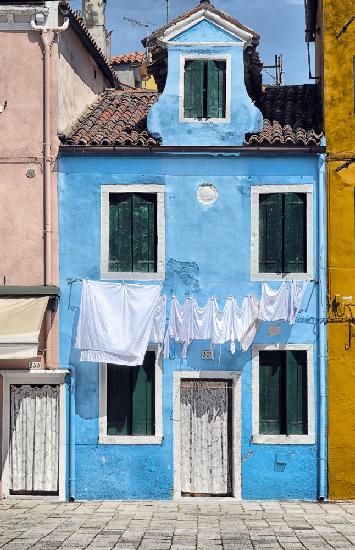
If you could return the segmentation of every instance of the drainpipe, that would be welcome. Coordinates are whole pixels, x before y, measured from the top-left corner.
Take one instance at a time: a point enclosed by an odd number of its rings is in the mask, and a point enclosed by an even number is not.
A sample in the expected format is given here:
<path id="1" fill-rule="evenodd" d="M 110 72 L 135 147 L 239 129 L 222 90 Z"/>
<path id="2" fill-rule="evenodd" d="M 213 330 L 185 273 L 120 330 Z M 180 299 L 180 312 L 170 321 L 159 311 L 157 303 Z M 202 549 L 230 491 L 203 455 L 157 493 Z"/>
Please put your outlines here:
<path id="1" fill-rule="evenodd" d="M 324 501 L 327 497 L 327 328 L 325 319 L 327 315 L 326 269 L 327 265 L 327 236 L 326 197 L 326 162 L 325 155 L 320 154 L 318 163 L 319 185 L 318 212 L 318 222 L 319 226 L 318 239 L 319 275 L 318 304 L 319 332 L 319 439 L 319 500 Z"/>
<path id="2" fill-rule="evenodd" d="M 70 365 L 69 368 L 71 373 L 69 391 L 70 391 L 69 404 L 69 501 L 73 503 L 75 499 L 76 483 L 75 456 L 75 370 L 74 366 Z"/>
<path id="3" fill-rule="evenodd" d="M 69 25 L 69 19 L 66 18 L 62 26 L 50 29 L 45 28 L 43 25 L 37 25 L 35 19 L 32 19 L 31 24 L 32 29 L 41 33 L 41 40 L 43 45 L 44 57 L 44 81 L 43 90 L 44 98 L 43 102 L 44 120 L 44 136 L 43 140 L 44 174 L 44 239 L 45 243 L 44 250 L 45 259 L 44 266 L 44 284 L 49 285 L 53 284 L 52 277 L 52 209 L 51 186 L 51 80 L 51 74 L 50 70 L 51 58 L 51 50 L 56 34 L 65 31 Z M 51 334 L 52 318 L 52 314 L 51 310 L 46 310 L 46 333 L 47 337 L 46 348 L 46 358 L 45 360 L 46 368 L 51 368 L 52 360 L 52 338 Z"/>

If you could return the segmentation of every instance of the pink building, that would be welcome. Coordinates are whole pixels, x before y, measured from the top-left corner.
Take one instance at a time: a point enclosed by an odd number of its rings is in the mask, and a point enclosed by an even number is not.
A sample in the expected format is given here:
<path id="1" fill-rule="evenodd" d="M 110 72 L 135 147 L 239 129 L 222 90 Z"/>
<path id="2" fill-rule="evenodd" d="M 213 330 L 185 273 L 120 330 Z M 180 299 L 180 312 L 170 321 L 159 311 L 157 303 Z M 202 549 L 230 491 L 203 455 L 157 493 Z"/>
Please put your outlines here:
<path id="1" fill-rule="evenodd" d="M 95 35 L 95 41 L 82 19 L 63 0 L 39 1 L 0 2 L 0 240 L 2 244 L 2 258 L 0 272 L 0 450 L 2 461 L 0 495 L 48 493 L 64 497 L 65 460 L 59 460 L 59 452 L 65 452 L 65 401 L 64 382 L 65 372 L 58 363 L 57 305 L 60 294 L 58 286 L 57 190 L 56 161 L 59 141 L 58 134 L 64 133 L 88 104 L 107 87 L 116 87 L 115 76 L 106 58 L 107 34 L 103 25 L 104 7 L 102 0 L 83 0 L 84 15 L 90 12 L 90 27 Z M 40 448 L 23 449 L 20 415 L 28 437 L 39 438 L 40 432 L 53 434 L 51 448 L 47 448 L 44 439 Z M 35 451 L 38 457 L 32 475 L 29 471 Z M 45 407 L 53 413 L 40 418 Z M 25 461 L 18 461 L 20 453 L 25 453 Z M 89 10 L 95 4 L 97 11 Z M 104 36 L 100 42 L 100 29 Z"/>

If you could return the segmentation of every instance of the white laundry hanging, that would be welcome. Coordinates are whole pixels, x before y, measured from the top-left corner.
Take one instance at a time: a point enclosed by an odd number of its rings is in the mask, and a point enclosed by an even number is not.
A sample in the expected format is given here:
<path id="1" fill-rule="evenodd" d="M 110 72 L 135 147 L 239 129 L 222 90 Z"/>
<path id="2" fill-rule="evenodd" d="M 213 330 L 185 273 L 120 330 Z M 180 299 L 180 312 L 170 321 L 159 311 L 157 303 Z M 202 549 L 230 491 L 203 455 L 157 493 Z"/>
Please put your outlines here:
<path id="1" fill-rule="evenodd" d="M 283 282 L 277 290 L 272 289 L 267 283 L 262 283 L 262 293 L 260 302 L 259 319 L 263 321 L 275 321 L 288 320 L 289 308 L 289 292 L 287 283 Z"/>
<path id="2" fill-rule="evenodd" d="M 293 325 L 302 302 L 303 297 L 309 281 L 298 282 L 293 280 L 289 282 L 283 282 L 278 289 L 274 290 L 266 283 L 262 283 L 262 294 L 260 302 L 259 317 L 260 321 L 288 321 L 290 325 Z"/>
<path id="3" fill-rule="evenodd" d="M 161 287 L 157 285 L 148 285 L 107 283 L 95 281 L 83 281 L 83 286 L 79 319 L 75 346 L 81 350 L 81 361 L 106 362 L 115 364 L 133 366 L 142 364 L 150 341 L 162 341 L 165 327 L 165 297 L 160 294 Z"/>
<path id="4" fill-rule="evenodd" d="M 243 306 L 239 308 L 234 297 L 227 298 L 224 308 L 220 310 L 215 298 L 210 298 L 202 308 L 198 305 L 195 299 L 189 298 L 181 305 L 174 296 L 171 303 L 169 323 L 165 340 L 165 358 L 168 355 L 170 337 L 177 343 L 182 343 L 181 357 L 185 358 L 190 343 L 195 340 L 210 340 L 212 344 L 223 344 L 230 341 L 232 354 L 235 350 L 235 341 L 241 342 L 243 350 L 247 350 L 252 342 L 259 325 L 258 318 L 258 303 L 255 297 L 251 295 L 243 299 Z"/>
<path id="5" fill-rule="evenodd" d="M 160 294 L 160 286 L 152 285 L 105 283 L 94 281 L 84 281 L 76 343 L 76 347 L 81 349 L 81 361 L 107 362 L 130 366 L 142 364 L 149 342 L 164 342 L 165 358 L 169 355 L 169 338 L 182 345 L 181 355 L 185 359 L 190 343 L 195 340 L 209 340 L 214 345 L 230 342 L 231 353 L 235 353 L 235 342 L 239 341 L 243 351 L 249 350 L 262 321 L 288 321 L 291 325 L 295 322 L 308 282 L 283 282 L 277 290 L 271 289 L 267 283 L 262 283 L 262 293 L 260 303 L 252 293 L 244 298 L 240 308 L 234 297 L 228 297 L 222 310 L 212 296 L 203 307 L 199 306 L 194 298 L 187 298 L 183 304 L 179 303 L 176 297 L 172 297 L 168 328 L 164 338 L 166 298 Z"/>
<path id="6" fill-rule="evenodd" d="M 259 304 L 254 295 L 249 295 L 248 297 L 244 298 L 242 306 L 243 315 L 242 318 L 242 324 L 243 330 L 241 340 L 241 346 L 243 351 L 247 351 L 251 345 L 260 326 L 260 321 L 258 317 L 259 313 Z"/>

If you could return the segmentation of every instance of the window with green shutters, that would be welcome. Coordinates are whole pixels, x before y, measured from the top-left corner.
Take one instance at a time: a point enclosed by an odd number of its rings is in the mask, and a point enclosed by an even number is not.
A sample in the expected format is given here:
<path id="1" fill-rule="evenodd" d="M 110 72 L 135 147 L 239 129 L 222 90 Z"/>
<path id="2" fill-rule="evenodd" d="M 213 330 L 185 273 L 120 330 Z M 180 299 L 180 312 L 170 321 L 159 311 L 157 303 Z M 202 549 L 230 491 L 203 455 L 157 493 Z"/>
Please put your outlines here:
<path id="1" fill-rule="evenodd" d="M 206 60 L 200 59 L 187 59 L 185 62 L 184 85 L 184 118 L 225 118 L 226 114 L 226 61 L 222 61 L 211 59 Z"/>
<path id="2" fill-rule="evenodd" d="M 307 193 L 268 193 L 259 195 L 259 273 L 307 273 Z"/>
<path id="3" fill-rule="evenodd" d="M 107 365 L 107 435 L 121 435 L 134 436 L 155 435 L 155 404 L 154 400 L 155 392 L 155 361 L 156 359 L 154 351 L 147 351 L 143 365 L 134 367 L 117 365 Z"/>
<path id="4" fill-rule="evenodd" d="M 157 195 L 152 193 L 110 193 L 109 198 L 109 272 L 157 272 Z"/>
<path id="5" fill-rule="evenodd" d="M 259 433 L 273 435 L 302 435 L 308 433 L 307 388 L 307 352 L 303 350 L 291 351 L 279 351 L 259 351 Z"/>

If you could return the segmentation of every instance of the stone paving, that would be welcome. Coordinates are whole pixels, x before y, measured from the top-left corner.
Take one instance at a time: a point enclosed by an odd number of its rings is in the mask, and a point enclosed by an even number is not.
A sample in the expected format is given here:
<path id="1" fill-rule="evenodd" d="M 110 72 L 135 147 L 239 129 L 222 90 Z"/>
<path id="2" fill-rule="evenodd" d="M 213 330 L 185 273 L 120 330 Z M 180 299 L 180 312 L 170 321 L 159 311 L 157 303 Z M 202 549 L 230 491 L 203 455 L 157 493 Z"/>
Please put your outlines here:
<path id="1" fill-rule="evenodd" d="M 235 501 L 231 499 L 203 499 L 197 498 L 178 501 L 121 501 L 61 503 L 41 500 L 0 500 L 0 550 L 52 550 L 56 549 L 77 550 L 83 549 L 160 550 L 216 550 L 283 549 L 288 550 L 305 549 L 343 549 L 355 546 L 355 502 L 318 503 L 293 501 L 281 502 Z"/>

